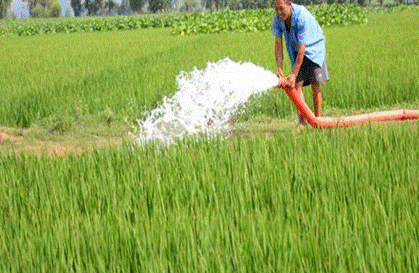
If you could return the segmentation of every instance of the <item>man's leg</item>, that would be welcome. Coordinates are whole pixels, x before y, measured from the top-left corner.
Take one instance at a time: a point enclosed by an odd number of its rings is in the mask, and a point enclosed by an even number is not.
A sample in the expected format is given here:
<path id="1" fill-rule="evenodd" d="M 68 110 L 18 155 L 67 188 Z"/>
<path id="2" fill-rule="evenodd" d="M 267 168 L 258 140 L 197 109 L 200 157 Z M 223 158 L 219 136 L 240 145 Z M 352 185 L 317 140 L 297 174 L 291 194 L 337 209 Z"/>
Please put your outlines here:
<path id="1" fill-rule="evenodd" d="M 316 83 L 311 85 L 313 93 L 313 97 L 314 111 L 315 116 L 321 116 L 322 112 L 322 97 L 321 88 L 320 84 L 319 84 Z"/>

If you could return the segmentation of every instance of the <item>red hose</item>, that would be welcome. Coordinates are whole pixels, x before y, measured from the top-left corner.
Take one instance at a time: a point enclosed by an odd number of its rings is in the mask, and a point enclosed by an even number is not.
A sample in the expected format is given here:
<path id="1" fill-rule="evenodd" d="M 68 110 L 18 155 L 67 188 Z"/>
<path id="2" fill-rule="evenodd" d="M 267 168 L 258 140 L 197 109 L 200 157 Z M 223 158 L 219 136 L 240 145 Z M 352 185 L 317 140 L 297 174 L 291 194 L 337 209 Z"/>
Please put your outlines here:
<path id="1" fill-rule="evenodd" d="M 291 88 L 288 86 L 284 86 L 280 85 L 279 87 L 284 89 L 286 93 L 293 102 L 302 115 L 312 127 L 346 127 L 369 122 L 377 122 L 397 120 L 419 119 L 419 110 L 396 110 L 376 112 L 351 116 L 335 117 L 316 117 L 307 105 L 301 92 L 297 92 L 296 88 Z"/>

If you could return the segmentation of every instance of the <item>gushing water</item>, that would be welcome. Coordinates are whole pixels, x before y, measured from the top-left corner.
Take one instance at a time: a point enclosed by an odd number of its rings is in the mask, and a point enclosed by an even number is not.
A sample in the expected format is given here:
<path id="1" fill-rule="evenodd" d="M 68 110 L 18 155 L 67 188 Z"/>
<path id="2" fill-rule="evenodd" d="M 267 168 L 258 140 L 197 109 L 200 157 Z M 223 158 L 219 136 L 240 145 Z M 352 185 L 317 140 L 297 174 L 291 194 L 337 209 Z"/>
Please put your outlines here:
<path id="1" fill-rule="evenodd" d="M 159 140 L 166 144 L 181 138 L 199 133 L 212 134 L 226 130 L 230 126 L 229 122 L 237 108 L 248 100 L 251 95 L 263 92 L 277 85 L 279 80 L 276 75 L 269 71 L 250 62 L 238 63 L 227 58 L 214 63 L 209 63 L 204 70 L 195 69 L 189 73 L 182 71 L 177 78 L 178 91 L 170 98 L 165 97 L 162 104 L 150 112 L 144 120 L 139 120 L 139 133 L 137 141 L 140 145 L 150 141 Z"/>

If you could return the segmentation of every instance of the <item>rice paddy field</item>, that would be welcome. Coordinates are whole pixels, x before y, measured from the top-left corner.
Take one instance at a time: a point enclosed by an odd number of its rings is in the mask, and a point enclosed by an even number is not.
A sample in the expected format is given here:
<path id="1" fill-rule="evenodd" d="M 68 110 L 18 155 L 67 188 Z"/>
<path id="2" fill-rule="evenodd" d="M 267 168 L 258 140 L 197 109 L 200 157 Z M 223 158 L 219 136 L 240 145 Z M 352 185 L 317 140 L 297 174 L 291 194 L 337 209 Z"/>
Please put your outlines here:
<path id="1" fill-rule="evenodd" d="M 273 90 L 251 100 L 248 113 L 238 117 L 238 126 L 246 133 L 212 139 L 189 139 L 165 148 L 149 145 L 146 150 L 132 143 L 59 156 L 5 151 L 7 143 L 0 142 L 0 268 L 3 272 L 418 272 L 419 266 L 419 121 L 372 124 L 349 128 L 295 131 L 295 125 L 283 126 L 295 121 L 295 109 L 282 91 Z M 48 134 L 75 134 L 88 128 L 90 134 L 126 134 L 138 118 L 161 103 L 163 97 L 176 92 L 175 77 L 182 71 L 205 67 L 206 63 L 228 57 L 236 61 L 249 61 L 276 72 L 271 31 L 251 33 L 239 32 L 174 37 L 169 29 L 144 29 L 146 30 L 42 35 L 31 37 L 0 37 L 0 126 L 25 129 L 48 128 Z M 324 115 L 338 115 L 400 108 L 419 109 L 419 14 L 415 9 L 392 13 L 370 14 L 366 26 L 326 27 L 328 65 L 331 79 L 323 88 Z"/>

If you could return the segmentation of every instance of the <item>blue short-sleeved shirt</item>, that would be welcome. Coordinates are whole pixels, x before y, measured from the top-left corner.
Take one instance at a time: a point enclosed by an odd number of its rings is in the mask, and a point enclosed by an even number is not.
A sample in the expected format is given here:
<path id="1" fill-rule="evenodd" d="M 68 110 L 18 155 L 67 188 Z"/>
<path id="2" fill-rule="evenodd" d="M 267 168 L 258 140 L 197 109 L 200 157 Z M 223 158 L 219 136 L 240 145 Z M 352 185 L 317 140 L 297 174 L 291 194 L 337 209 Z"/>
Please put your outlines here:
<path id="1" fill-rule="evenodd" d="M 322 66 L 325 59 L 325 37 L 321 28 L 311 13 L 303 6 L 291 3 L 291 28 L 289 34 L 286 30 L 285 23 L 278 17 L 276 13 L 274 14 L 272 32 L 275 37 L 280 37 L 283 35 L 285 38 L 287 50 L 290 57 L 292 66 L 294 68 L 296 57 L 294 53 L 298 51 L 299 44 L 305 44 L 306 48 L 305 55 L 312 61 L 320 66 Z"/>

